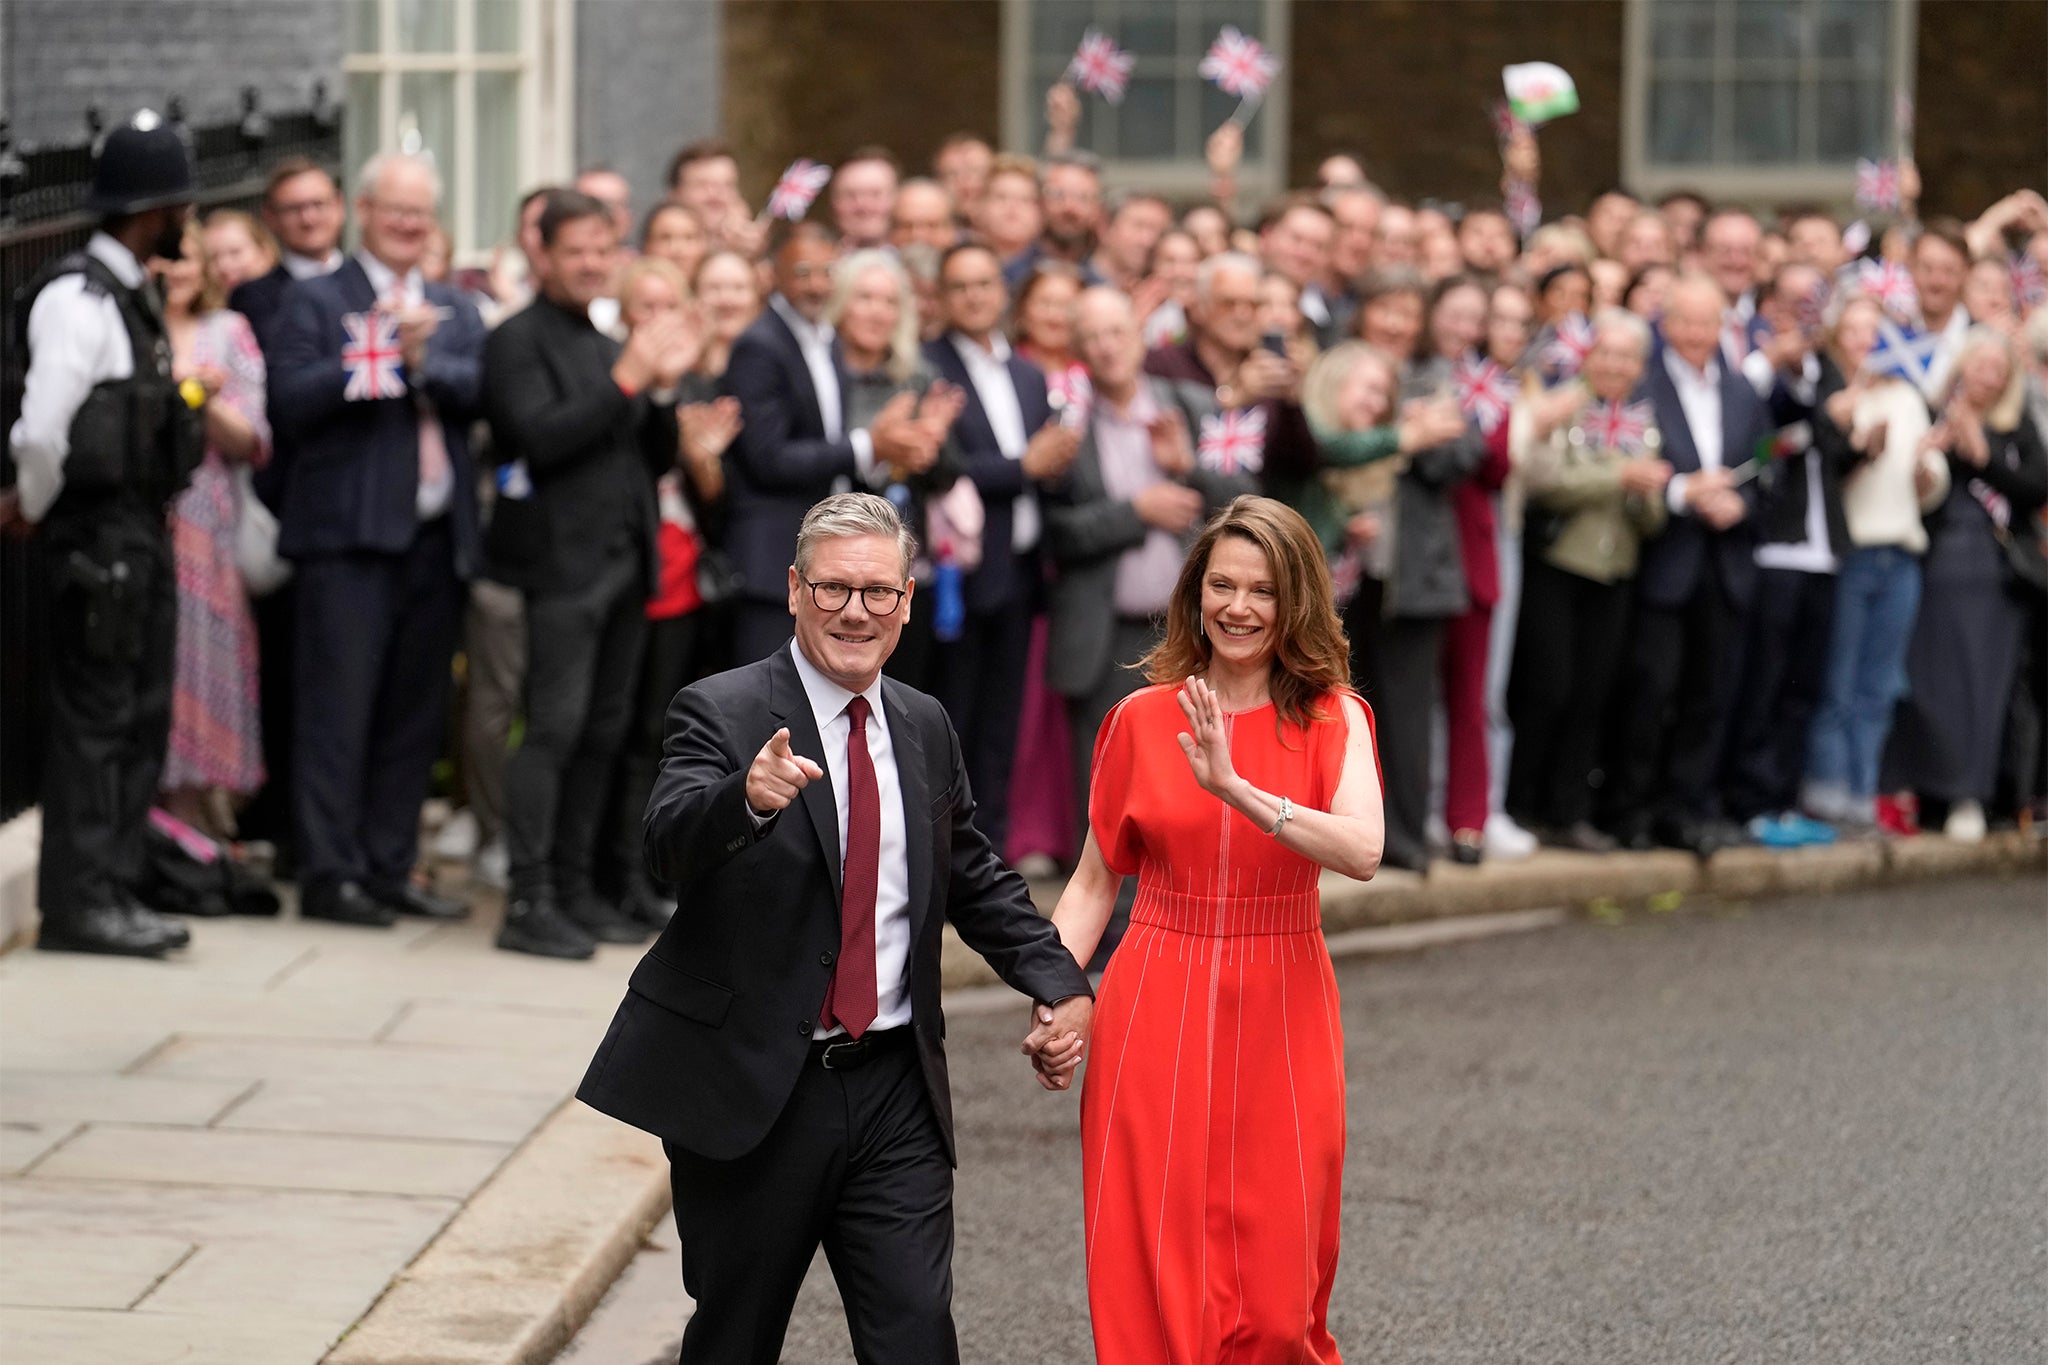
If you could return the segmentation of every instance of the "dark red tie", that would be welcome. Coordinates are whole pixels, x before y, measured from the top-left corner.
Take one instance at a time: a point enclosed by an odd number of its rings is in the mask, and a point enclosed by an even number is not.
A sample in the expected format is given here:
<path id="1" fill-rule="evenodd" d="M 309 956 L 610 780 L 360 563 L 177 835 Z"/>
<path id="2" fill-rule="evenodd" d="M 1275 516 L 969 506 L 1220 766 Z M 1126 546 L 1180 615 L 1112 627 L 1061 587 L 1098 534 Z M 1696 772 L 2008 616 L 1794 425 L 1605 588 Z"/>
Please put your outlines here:
<path id="1" fill-rule="evenodd" d="M 880 800 L 877 780 L 866 737 L 866 725 L 871 709 L 866 697 L 855 696 L 846 709 L 850 723 L 846 764 L 849 792 L 849 810 L 843 873 L 840 951 L 821 1017 L 828 1027 L 836 1023 L 858 1040 L 873 1022 L 878 1011 L 875 932 L 880 832 Z"/>

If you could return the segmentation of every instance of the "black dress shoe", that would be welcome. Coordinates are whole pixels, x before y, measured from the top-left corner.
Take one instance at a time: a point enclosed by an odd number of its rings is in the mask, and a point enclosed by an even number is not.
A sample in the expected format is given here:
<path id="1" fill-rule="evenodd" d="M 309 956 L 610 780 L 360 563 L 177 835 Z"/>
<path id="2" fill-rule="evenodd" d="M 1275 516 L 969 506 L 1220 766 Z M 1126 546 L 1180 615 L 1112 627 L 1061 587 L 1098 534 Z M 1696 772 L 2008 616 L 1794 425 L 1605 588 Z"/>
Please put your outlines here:
<path id="1" fill-rule="evenodd" d="M 191 935 L 189 929 L 172 915 L 177 912 L 162 908 L 123 886 L 117 892 L 123 906 L 132 920 L 161 934 L 173 951 L 189 946 Z"/>
<path id="2" fill-rule="evenodd" d="M 1726 849 L 1744 846 L 1750 841 L 1745 831 L 1739 826 L 1727 820 L 1714 819 L 1701 822 L 1698 828 L 1696 841 L 1698 854 L 1704 858 Z"/>
<path id="3" fill-rule="evenodd" d="M 388 927 L 395 923 L 396 915 L 392 909 L 378 900 L 355 881 L 342 882 L 308 887 L 302 898 L 301 917 L 369 927 Z"/>
<path id="4" fill-rule="evenodd" d="M 515 899 L 508 903 L 505 920 L 496 938 L 496 945 L 499 949 L 567 960 L 586 960 L 595 954 L 596 944 L 592 936 L 564 915 L 549 896 L 542 896 L 530 899 Z"/>
<path id="5" fill-rule="evenodd" d="M 1615 838 L 1586 821 L 1581 820 L 1564 829 L 1550 831 L 1547 841 L 1552 846 L 1586 853 L 1603 854 L 1615 852 L 1621 846 Z"/>
<path id="6" fill-rule="evenodd" d="M 372 897 L 398 915 L 441 921 L 459 921 L 467 918 L 471 909 L 465 903 L 441 896 L 409 882 L 394 888 L 379 888 L 371 891 Z"/>
<path id="7" fill-rule="evenodd" d="M 1450 851 L 1452 859 L 1457 864 L 1467 866 L 1478 866 L 1483 860 L 1483 836 L 1479 830 L 1459 830 L 1453 836 Z"/>
<path id="8" fill-rule="evenodd" d="M 641 944 L 650 936 L 648 927 L 627 916 L 616 906 L 593 891 L 585 891 L 559 902 L 566 917 L 599 942 L 619 944 Z"/>
<path id="9" fill-rule="evenodd" d="M 125 905 L 111 905 L 44 917 L 38 930 L 38 949 L 161 959 L 175 946 L 159 918 Z"/>

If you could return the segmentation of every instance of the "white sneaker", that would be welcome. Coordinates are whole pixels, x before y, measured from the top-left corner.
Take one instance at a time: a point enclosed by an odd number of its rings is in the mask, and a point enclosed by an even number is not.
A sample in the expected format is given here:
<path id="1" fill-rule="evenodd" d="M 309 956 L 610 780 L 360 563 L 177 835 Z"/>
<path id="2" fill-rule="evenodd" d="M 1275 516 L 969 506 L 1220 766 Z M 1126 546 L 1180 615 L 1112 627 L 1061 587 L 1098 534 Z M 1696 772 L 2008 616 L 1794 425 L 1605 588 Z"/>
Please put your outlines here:
<path id="1" fill-rule="evenodd" d="M 1527 857 L 1534 853 L 1539 844 L 1536 836 L 1522 827 L 1504 812 L 1494 812 L 1488 816 L 1483 832 L 1483 846 L 1487 858 L 1499 860 L 1514 860 Z"/>
<path id="2" fill-rule="evenodd" d="M 478 851 L 472 864 L 472 876 L 478 882 L 501 891 L 507 889 L 509 860 L 504 842 L 501 836 Z"/>
<path id="3" fill-rule="evenodd" d="M 479 830 L 475 816 L 465 807 L 454 813 L 435 835 L 431 845 L 432 856 L 440 861 L 459 862 L 468 861 L 476 854 L 479 840 Z"/>
<path id="4" fill-rule="evenodd" d="M 1444 854 L 1449 851 L 1452 841 L 1451 833 L 1446 822 L 1441 814 L 1433 813 L 1426 818 L 1425 837 L 1429 849 L 1432 854 Z"/>
<path id="5" fill-rule="evenodd" d="M 1986 822 L 1981 804 L 1975 801 L 1963 801 L 1952 806 L 1942 832 L 1947 838 L 1962 843 L 1978 843 L 1984 838 L 1986 831 Z"/>

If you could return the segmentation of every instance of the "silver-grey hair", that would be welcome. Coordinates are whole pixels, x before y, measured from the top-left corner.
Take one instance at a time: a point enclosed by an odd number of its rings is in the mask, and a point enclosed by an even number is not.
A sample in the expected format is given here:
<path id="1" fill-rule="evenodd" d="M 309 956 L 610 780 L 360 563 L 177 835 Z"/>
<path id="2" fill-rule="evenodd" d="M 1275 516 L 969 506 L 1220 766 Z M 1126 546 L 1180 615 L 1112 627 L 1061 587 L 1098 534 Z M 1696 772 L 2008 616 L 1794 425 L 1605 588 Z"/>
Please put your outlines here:
<path id="1" fill-rule="evenodd" d="M 800 576 L 807 574 L 816 547 L 821 541 L 846 537 L 875 536 L 893 537 L 897 541 L 904 576 L 908 579 L 917 550 L 917 539 L 888 499 L 869 493 L 850 492 L 831 495 L 815 504 L 804 516 L 796 540 L 795 566 Z"/>
<path id="2" fill-rule="evenodd" d="M 1635 346 L 1639 357 L 1647 357 L 1652 343 L 1652 333 L 1649 324 L 1640 316 L 1619 307 L 1607 307 L 1597 311 L 1590 321 L 1595 335 L 1608 330 L 1618 331 L 1627 334 Z"/>
<path id="3" fill-rule="evenodd" d="M 1208 257 L 1198 265 L 1196 284 L 1198 299 L 1205 304 L 1212 298 L 1214 276 L 1225 270 L 1237 270 L 1248 274 L 1255 282 L 1262 278 L 1264 271 L 1260 262 L 1246 253 L 1227 250 Z"/>
<path id="4" fill-rule="evenodd" d="M 839 259 L 833 270 L 834 288 L 824 312 L 824 318 L 836 328 L 841 322 L 854 290 L 863 275 L 878 269 L 889 277 L 897 295 L 899 306 L 899 318 L 891 336 L 884 371 L 897 383 L 907 382 L 915 372 L 920 358 L 919 337 L 920 318 L 917 300 L 909 274 L 893 252 L 872 247 Z"/>
<path id="5" fill-rule="evenodd" d="M 442 182 L 432 162 L 426 156 L 397 152 L 380 152 L 370 157 L 364 164 L 356 180 L 356 195 L 358 199 L 368 199 L 374 196 L 385 173 L 397 165 L 406 164 L 418 167 L 428 177 L 436 204 L 440 203 L 442 195 Z"/>

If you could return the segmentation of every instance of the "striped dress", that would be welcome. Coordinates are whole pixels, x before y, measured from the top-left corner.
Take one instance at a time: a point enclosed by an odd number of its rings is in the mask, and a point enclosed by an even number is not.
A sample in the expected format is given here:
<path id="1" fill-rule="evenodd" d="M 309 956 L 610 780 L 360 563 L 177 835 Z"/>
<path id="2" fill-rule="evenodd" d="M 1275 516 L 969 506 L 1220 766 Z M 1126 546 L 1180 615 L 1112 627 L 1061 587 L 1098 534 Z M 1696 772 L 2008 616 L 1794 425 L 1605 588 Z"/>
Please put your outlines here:
<path id="1" fill-rule="evenodd" d="M 1338 1257 L 1346 1092 L 1338 992 L 1320 927 L 1319 870 L 1197 786 L 1175 736 L 1186 726 L 1172 685 L 1134 693 L 1111 713 L 1098 736 L 1091 779 L 1090 822 L 1109 869 L 1139 878 L 1130 931 L 1115 952 L 1099 993 L 1082 1102 L 1085 1228 L 1091 1313 L 1099 1365 L 1324 1364 L 1341 1358 L 1325 1322 Z M 1327 811 L 1342 776 L 1347 728 L 1338 695 L 1331 694 L 1308 727 L 1279 723 L 1272 705 L 1228 715 L 1233 765 L 1254 786 Z"/>

